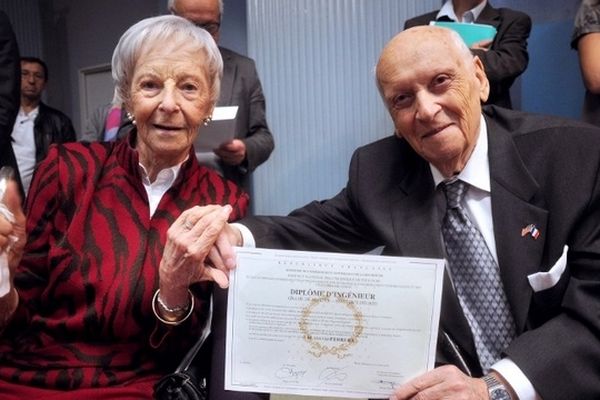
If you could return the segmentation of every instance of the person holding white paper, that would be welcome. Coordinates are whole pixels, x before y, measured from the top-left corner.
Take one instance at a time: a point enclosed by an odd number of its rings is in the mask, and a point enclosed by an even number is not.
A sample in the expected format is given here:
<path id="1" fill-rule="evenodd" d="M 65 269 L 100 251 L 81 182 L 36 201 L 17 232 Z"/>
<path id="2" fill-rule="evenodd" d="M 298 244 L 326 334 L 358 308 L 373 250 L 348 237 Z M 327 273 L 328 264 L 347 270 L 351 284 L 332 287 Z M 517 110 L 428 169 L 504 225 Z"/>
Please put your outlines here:
<path id="1" fill-rule="evenodd" d="M 455 31 L 433 26 L 419 26 L 402 31 L 384 47 L 376 68 L 377 85 L 395 126 L 395 134 L 360 148 L 352 155 L 347 186 L 331 199 L 308 204 L 285 217 L 249 217 L 225 228 L 217 255 L 226 260 L 235 256 L 231 244 L 284 249 L 343 252 L 364 252 L 381 245 L 384 255 L 415 257 L 446 258 L 448 265 L 442 301 L 437 354 L 438 367 L 390 391 L 391 399 L 439 399 L 552 400 L 600 398 L 600 322 L 597 311 L 600 307 L 600 142 L 599 128 L 577 121 L 513 111 L 494 106 L 482 107 L 490 88 L 481 59 L 472 54 Z M 457 248 L 456 244 L 461 226 L 472 237 Z M 456 257 L 456 252 L 476 250 L 469 242 L 477 243 L 478 256 Z M 464 278 L 468 273 L 472 277 L 485 277 L 488 285 Z M 484 295 L 479 303 L 471 302 L 479 295 Z M 463 288 L 475 282 L 469 292 Z"/>
<path id="2" fill-rule="evenodd" d="M 235 128 L 234 138 L 223 143 L 213 151 L 218 158 L 216 167 L 226 178 L 234 181 L 246 191 L 251 193 L 250 180 L 250 174 L 260 165 L 268 159 L 274 148 L 274 141 L 266 120 L 266 103 L 254 61 L 249 58 L 223 47 L 219 47 L 223 60 L 223 76 L 220 96 L 217 106 L 238 106 Z M 218 43 L 224 5 L 222 0 L 169 0 L 168 8 L 174 14 L 182 17 L 207 30 Z"/>
<path id="3" fill-rule="evenodd" d="M 433 21 L 450 21 L 491 25 L 496 28 L 497 32 L 493 40 L 488 40 L 477 43 L 471 47 L 471 51 L 480 58 L 485 68 L 486 74 L 490 84 L 490 94 L 485 104 L 492 104 L 508 108 L 512 108 L 510 89 L 516 78 L 524 72 L 528 64 L 527 40 L 530 34 L 532 22 L 529 16 L 522 12 L 506 8 L 495 8 L 486 0 L 448 0 L 443 5 L 441 9 L 406 20 L 404 29 L 420 25 L 426 25 Z"/>

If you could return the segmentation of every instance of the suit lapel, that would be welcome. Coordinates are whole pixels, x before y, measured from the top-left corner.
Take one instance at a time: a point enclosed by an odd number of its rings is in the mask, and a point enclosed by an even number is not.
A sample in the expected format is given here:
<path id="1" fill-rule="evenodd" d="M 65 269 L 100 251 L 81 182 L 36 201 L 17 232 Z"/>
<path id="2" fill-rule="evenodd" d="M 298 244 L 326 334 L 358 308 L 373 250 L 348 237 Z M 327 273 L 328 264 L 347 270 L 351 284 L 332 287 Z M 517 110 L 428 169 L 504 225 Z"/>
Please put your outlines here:
<path id="1" fill-rule="evenodd" d="M 545 242 L 545 235 L 547 224 L 547 212 L 544 208 L 538 185 L 528 172 L 508 131 L 486 116 L 486 121 L 488 126 L 489 148 L 488 152 L 490 166 L 493 221 L 499 267 L 505 291 L 513 313 L 518 333 L 523 331 L 527 316 L 531 299 L 532 292 L 526 276 L 537 271 L 542 259 Z M 527 231 L 522 234 L 522 229 L 533 223 L 541 234 L 537 239 Z"/>
<path id="2" fill-rule="evenodd" d="M 486 24 L 494 26 L 496 28 L 500 27 L 501 21 L 501 17 L 500 13 L 497 8 L 493 8 L 488 2 L 475 22 L 481 24 Z"/>
<path id="3" fill-rule="evenodd" d="M 392 222 L 397 246 L 401 255 L 421 257 L 445 258 L 445 254 L 441 236 L 441 217 L 437 209 L 434 183 L 428 163 L 423 160 L 410 150 L 401 155 L 410 158 L 397 187 L 392 189 L 390 209 L 392 213 Z M 447 270 L 444 275 L 443 296 L 440 319 L 440 329 L 447 333 L 463 352 L 462 356 L 466 358 L 472 366 L 478 364 L 477 357 L 469 325 L 464 316 L 462 309 L 453 289 Z"/>
<path id="4" fill-rule="evenodd" d="M 237 64 L 233 63 L 230 54 L 224 49 L 219 47 L 223 60 L 223 76 L 221 81 L 220 92 L 220 97 L 218 103 L 219 106 L 230 105 L 232 104 L 233 89 L 233 85 L 235 77 L 237 73 Z"/>
<path id="5" fill-rule="evenodd" d="M 397 245 L 401 250 L 403 254 L 420 257 L 443 257 L 444 253 L 439 234 L 440 230 L 440 223 L 435 201 L 433 180 L 427 163 L 414 157 L 412 166 L 408 167 L 397 188 L 393 188 L 391 209 L 393 216 L 392 220 Z M 393 206 L 399 204 L 403 207 Z"/>

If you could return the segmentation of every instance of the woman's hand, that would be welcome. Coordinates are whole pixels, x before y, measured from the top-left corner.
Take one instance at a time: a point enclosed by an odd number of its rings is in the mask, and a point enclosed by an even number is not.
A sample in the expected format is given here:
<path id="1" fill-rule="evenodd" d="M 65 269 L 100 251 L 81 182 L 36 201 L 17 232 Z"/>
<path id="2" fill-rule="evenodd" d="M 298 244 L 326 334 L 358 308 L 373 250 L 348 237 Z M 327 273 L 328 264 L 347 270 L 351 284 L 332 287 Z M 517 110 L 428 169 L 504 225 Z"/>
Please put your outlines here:
<path id="1" fill-rule="evenodd" d="M 210 280 L 214 281 L 221 287 L 226 288 L 229 282 L 228 271 L 235 266 L 233 251 L 226 233 L 227 221 L 232 210 L 231 206 L 210 205 L 203 207 L 196 206 L 183 212 L 176 221 L 172 224 L 167 233 L 167 239 L 159 271 L 160 300 L 171 308 L 186 306 L 189 302 L 188 287 L 195 282 Z"/>

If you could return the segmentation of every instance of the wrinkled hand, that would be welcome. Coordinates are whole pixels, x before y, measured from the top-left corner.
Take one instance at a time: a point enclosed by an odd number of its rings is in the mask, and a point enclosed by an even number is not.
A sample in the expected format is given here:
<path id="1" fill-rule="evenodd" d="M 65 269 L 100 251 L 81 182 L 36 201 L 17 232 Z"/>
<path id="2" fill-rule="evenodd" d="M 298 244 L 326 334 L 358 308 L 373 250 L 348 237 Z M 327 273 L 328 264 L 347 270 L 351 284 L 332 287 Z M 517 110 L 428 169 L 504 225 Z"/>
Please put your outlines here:
<path id="1" fill-rule="evenodd" d="M 16 182 L 11 180 L 7 184 L 6 191 L 3 198 L 3 203 L 14 216 L 14 222 L 10 222 L 0 214 L 0 252 L 5 252 L 8 248 L 8 263 L 11 274 L 15 271 L 23 256 L 26 239 L 26 219 L 21 206 L 21 200 Z"/>
<path id="2" fill-rule="evenodd" d="M 479 50 L 488 51 L 491 47 L 491 45 L 493 41 L 490 39 L 486 39 L 481 41 L 473 43 L 470 48 L 472 49 Z"/>
<path id="3" fill-rule="evenodd" d="M 236 139 L 231 140 L 222 144 L 218 148 L 214 150 L 215 154 L 221 158 L 226 164 L 231 165 L 238 165 L 242 163 L 246 157 L 246 148 L 245 144 L 242 140 Z"/>
<path id="4" fill-rule="evenodd" d="M 168 297 L 169 293 L 177 292 L 187 294 L 188 287 L 193 283 L 208 280 L 212 280 L 222 287 L 228 287 L 228 267 L 222 260 L 226 259 L 215 254 L 221 246 L 218 244 L 226 239 L 225 235 L 222 233 L 232 209 L 229 205 L 223 207 L 215 205 L 201 207 L 197 206 L 183 212 L 171 226 L 167 233 L 167 242 L 164 249 L 159 271 L 161 295 Z"/>
<path id="5" fill-rule="evenodd" d="M 390 400 L 488 400 L 489 398 L 486 385 L 482 379 L 472 378 L 466 375 L 454 366 L 446 365 L 435 369 L 411 380 L 396 389 Z"/>

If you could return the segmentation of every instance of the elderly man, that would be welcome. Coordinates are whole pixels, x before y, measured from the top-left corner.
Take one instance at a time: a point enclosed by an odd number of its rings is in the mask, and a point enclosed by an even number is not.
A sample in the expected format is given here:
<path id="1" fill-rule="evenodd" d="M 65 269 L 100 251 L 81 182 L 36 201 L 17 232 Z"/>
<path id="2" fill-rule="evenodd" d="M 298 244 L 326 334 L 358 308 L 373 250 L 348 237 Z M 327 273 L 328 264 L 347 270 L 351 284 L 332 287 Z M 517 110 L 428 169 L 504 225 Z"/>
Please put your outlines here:
<path id="1" fill-rule="evenodd" d="M 524 72 L 528 63 L 527 40 L 531 30 L 531 20 L 529 16 L 521 12 L 506 8 L 495 8 L 486 0 L 447 0 L 440 10 L 424 14 L 405 21 L 405 29 L 420 25 L 426 25 L 435 20 L 440 21 L 452 21 L 456 22 L 485 24 L 493 26 L 498 30 L 492 41 L 488 40 L 476 43 L 472 47 L 472 52 L 479 56 L 485 68 L 486 74 L 490 83 L 490 94 L 486 103 L 512 108 L 510 89 L 516 78 Z"/>
<path id="2" fill-rule="evenodd" d="M 209 164 L 221 172 L 223 176 L 235 182 L 251 193 L 250 175 L 256 168 L 268 159 L 274 148 L 274 141 L 266 120 L 266 106 L 261 84 L 256 69 L 254 61 L 233 51 L 223 47 L 219 47 L 224 63 L 220 97 L 217 106 L 238 106 L 235 139 L 223 143 L 215 151 L 217 158 L 216 163 Z M 223 4 L 222 0 L 169 0 L 169 10 L 174 14 L 187 19 L 208 31 L 218 43 L 219 38 Z"/>
<path id="3" fill-rule="evenodd" d="M 218 247 L 220 256 L 212 262 L 231 266 L 234 255 L 230 244 L 292 249 L 359 252 L 383 245 L 385 255 L 446 258 L 448 265 L 443 294 L 437 360 L 438 367 L 396 388 L 392 399 L 537 399 L 552 400 L 600 398 L 600 171 L 600 139 L 597 128 L 583 123 L 480 105 L 488 98 L 489 84 L 480 58 L 473 56 L 455 32 L 439 27 L 421 26 L 403 31 L 391 40 L 382 51 L 376 70 L 379 89 L 394 123 L 397 134 L 358 149 L 353 156 L 347 186 L 332 199 L 311 203 L 285 217 L 254 217 L 241 220 L 242 226 L 227 226 Z"/>

